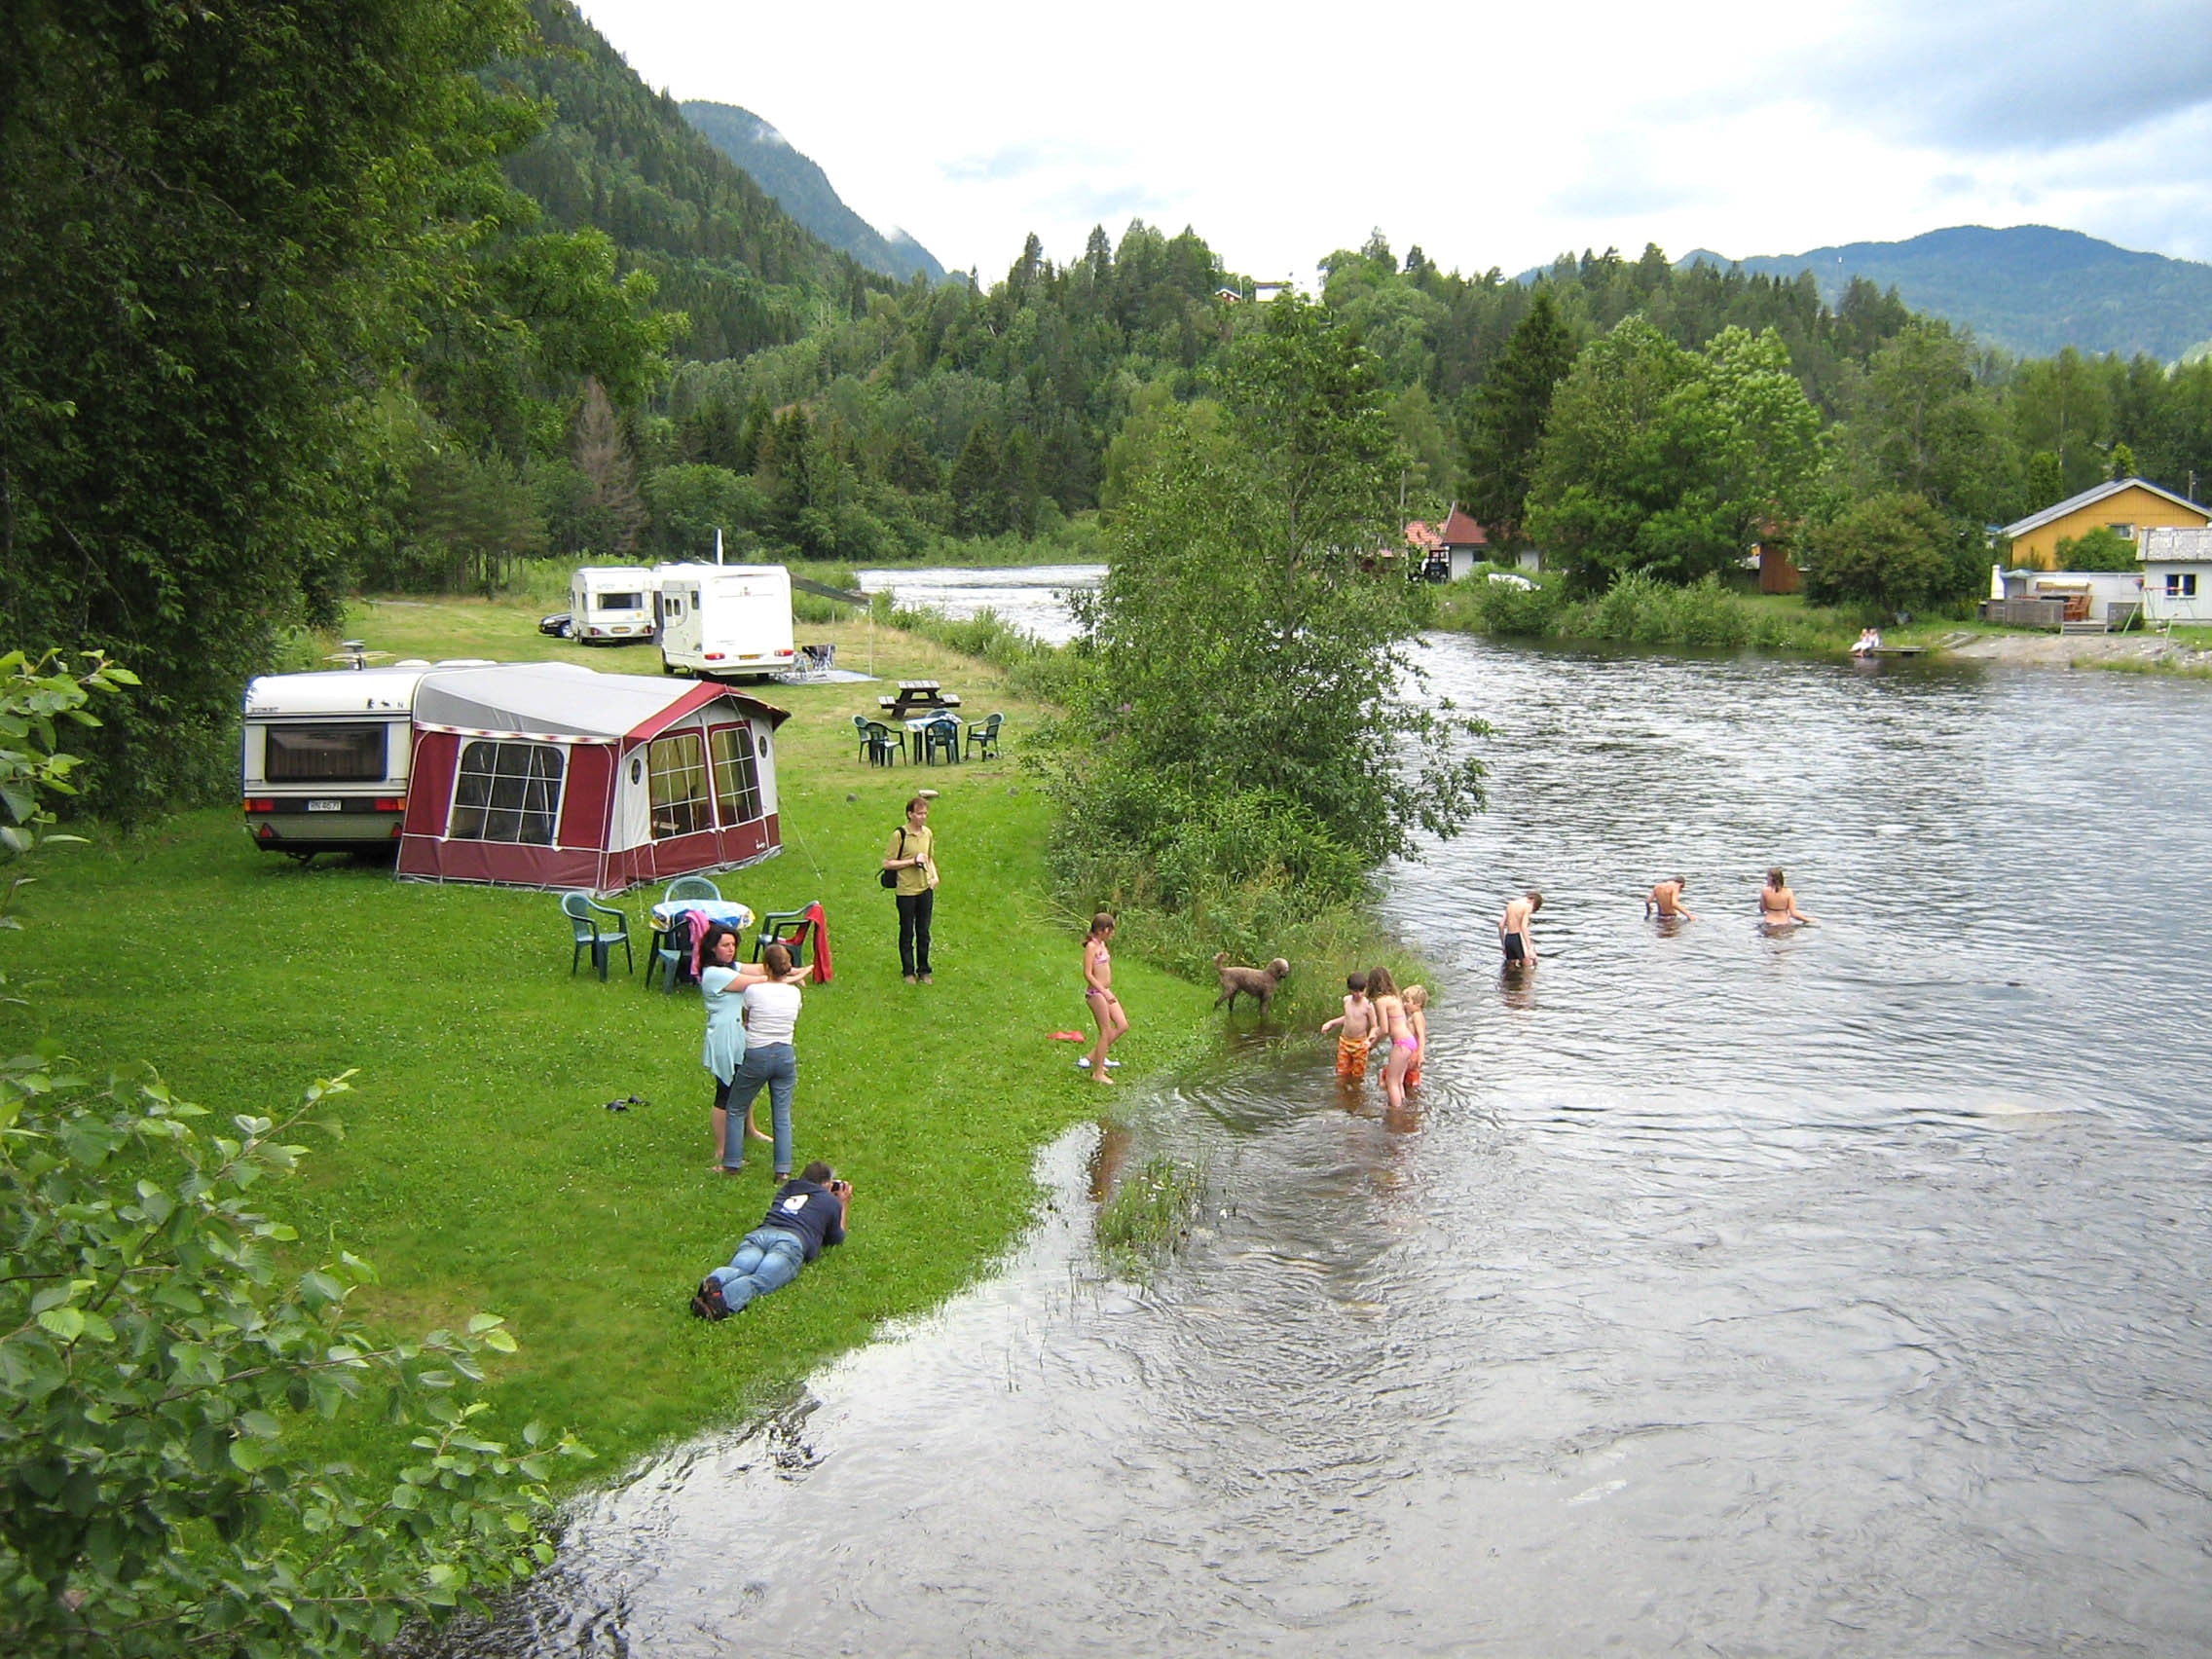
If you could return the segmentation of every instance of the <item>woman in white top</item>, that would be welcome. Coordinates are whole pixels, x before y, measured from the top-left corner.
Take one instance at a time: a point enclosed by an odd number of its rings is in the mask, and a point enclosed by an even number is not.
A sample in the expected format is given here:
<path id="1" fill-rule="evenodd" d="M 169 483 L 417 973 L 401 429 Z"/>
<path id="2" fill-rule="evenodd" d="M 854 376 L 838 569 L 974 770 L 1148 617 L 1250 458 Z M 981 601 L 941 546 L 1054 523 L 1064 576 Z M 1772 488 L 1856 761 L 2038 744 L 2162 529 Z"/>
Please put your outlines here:
<path id="1" fill-rule="evenodd" d="M 744 1168 L 744 1139 L 735 1127 L 748 1114 L 762 1086 L 769 1088 L 773 1123 L 774 1173 L 779 1182 L 789 1177 L 793 1157 L 792 1103 L 795 1080 L 795 1056 L 792 1043 L 802 1001 L 789 948 L 780 942 L 769 944 L 763 953 L 767 977 L 745 985 L 742 1002 L 746 1048 L 729 1085 L 720 1165 L 724 1174 L 736 1174 Z"/>
<path id="2" fill-rule="evenodd" d="M 742 1021 L 744 988 L 770 977 L 766 967 L 738 963 L 739 940 L 737 930 L 717 922 L 708 926 L 701 944 L 700 982 L 707 1014 L 702 1062 L 716 1082 L 713 1127 L 717 1162 L 720 1162 L 727 1132 L 727 1100 L 738 1068 L 746 1052 L 746 1035 Z M 748 1113 L 747 1127 L 756 1138 L 769 1138 L 753 1126 Z"/>

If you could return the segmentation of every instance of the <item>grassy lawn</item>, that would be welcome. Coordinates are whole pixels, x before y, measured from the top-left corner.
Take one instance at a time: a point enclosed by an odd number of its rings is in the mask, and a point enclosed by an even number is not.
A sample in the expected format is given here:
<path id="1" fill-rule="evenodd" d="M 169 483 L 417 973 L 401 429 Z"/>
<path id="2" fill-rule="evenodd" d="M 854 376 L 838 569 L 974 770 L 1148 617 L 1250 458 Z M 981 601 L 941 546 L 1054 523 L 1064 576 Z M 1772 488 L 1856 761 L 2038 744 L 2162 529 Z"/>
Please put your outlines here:
<path id="1" fill-rule="evenodd" d="M 1004 701 L 989 669 L 882 627 L 872 642 L 879 676 L 940 678 L 973 717 L 1005 708 L 1008 758 L 954 767 L 872 769 L 857 762 L 851 714 L 875 712 L 876 683 L 765 686 L 761 694 L 791 712 L 777 754 L 785 852 L 718 881 L 756 912 L 822 900 L 830 918 L 836 979 L 808 991 L 798 1032 L 797 1158 L 829 1157 L 856 1185 L 852 1240 L 740 1318 L 707 1327 L 682 1311 L 691 1287 L 759 1219 L 771 1189 L 764 1151 L 738 1179 L 712 1174 L 698 998 L 645 993 L 641 978 L 569 974 L 569 932 L 550 895 L 396 883 L 387 868 L 327 858 L 305 869 L 250 845 L 234 811 L 194 812 L 140 837 L 54 850 L 18 907 L 26 932 L 0 935 L 0 966 L 38 982 L 30 1009 L 0 1009 L 0 1033 L 18 1048 L 43 1032 L 95 1071 L 153 1063 L 181 1094 L 222 1112 L 282 1113 L 308 1080 L 358 1067 L 353 1088 L 327 1107 L 344 1139 L 314 1137 L 307 1175 L 268 1200 L 313 1240 L 334 1239 L 374 1261 L 383 1277 L 370 1309 L 404 1329 L 450 1323 L 484 1309 L 507 1315 L 523 1349 L 495 1380 L 500 1420 L 572 1426 L 601 1454 L 600 1476 L 659 1442 L 763 1403 L 889 1318 L 925 1309 L 981 1271 L 1025 1224 L 1033 1149 L 1103 1105 L 1051 1031 L 1084 1025 L 1077 968 L 1080 926 L 1045 902 L 1046 803 L 1014 761 L 1038 711 Z M 603 671 L 658 672 L 651 647 L 586 649 L 538 637 L 535 604 L 465 601 L 363 605 L 345 631 L 395 655 L 579 659 Z M 904 797 L 922 784 L 941 791 L 931 817 L 941 846 L 934 986 L 901 982 L 893 904 L 875 872 Z M 1123 1079 L 1183 1063 L 1217 1041 L 1210 993 L 1124 958 L 1116 965 L 1133 1023 Z M 800 639 L 835 641 L 841 665 L 867 666 L 870 624 L 801 625 Z M 638 936 L 656 888 L 621 900 Z M 375 1459 L 376 1430 L 360 1426 L 340 1447 Z M 611 1115 L 602 1103 L 634 1092 L 648 1104 Z"/>

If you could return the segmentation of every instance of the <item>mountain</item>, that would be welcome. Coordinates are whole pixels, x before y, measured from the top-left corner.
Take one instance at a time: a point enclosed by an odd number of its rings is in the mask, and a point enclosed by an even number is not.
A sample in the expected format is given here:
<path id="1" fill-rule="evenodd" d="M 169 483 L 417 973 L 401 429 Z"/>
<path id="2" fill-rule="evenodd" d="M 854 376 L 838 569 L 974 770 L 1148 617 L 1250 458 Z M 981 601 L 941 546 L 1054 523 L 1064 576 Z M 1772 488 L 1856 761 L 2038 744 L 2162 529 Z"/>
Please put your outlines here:
<path id="1" fill-rule="evenodd" d="M 1704 263 L 1782 276 L 1812 271 L 1827 303 L 1834 304 L 1852 276 L 1865 277 L 1884 289 L 1894 285 L 1907 306 L 1971 327 L 1980 340 L 2027 356 L 2046 356 L 2070 346 L 2091 352 L 2147 353 L 2168 363 L 2212 337 L 2212 265 L 2122 248 L 2073 231 L 2034 225 L 2002 229 L 1969 226 L 1938 230 L 1899 242 L 1862 242 L 1781 256 L 1759 256 L 1734 261 L 1701 248 L 1677 262 L 1677 268 Z"/>
<path id="2" fill-rule="evenodd" d="M 684 118 L 720 153 L 753 177 L 791 216 L 821 240 L 871 270 L 903 279 L 919 274 L 935 283 L 946 274 L 930 252 L 900 230 L 886 238 L 845 204 L 819 165 L 797 150 L 768 122 L 737 106 L 703 100 L 687 100 L 681 106 Z"/>
<path id="3" fill-rule="evenodd" d="M 535 141 L 504 160 L 508 180 L 536 201 L 555 229 L 597 228 L 612 239 L 624 269 L 645 269 L 658 281 L 660 305 L 688 314 L 690 330 L 678 344 L 679 353 L 702 360 L 728 358 L 798 339 L 826 312 L 865 311 L 866 290 L 888 288 L 891 282 L 818 239 L 684 120 L 675 100 L 648 88 L 569 0 L 530 0 L 529 10 L 545 49 L 493 65 L 486 77 L 553 106 L 552 121 Z"/>

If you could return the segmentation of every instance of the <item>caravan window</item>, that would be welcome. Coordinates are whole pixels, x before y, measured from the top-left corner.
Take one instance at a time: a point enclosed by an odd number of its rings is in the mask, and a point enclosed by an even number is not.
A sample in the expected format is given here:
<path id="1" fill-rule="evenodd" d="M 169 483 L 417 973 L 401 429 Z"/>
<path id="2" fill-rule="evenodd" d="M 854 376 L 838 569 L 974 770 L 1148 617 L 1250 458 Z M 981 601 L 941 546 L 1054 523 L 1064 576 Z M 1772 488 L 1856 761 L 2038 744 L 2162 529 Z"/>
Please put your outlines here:
<path id="1" fill-rule="evenodd" d="M 554 845 L 565 769 L 565 754 L 559 746 L 545 744 L 474 740 L 463 747 L 447 831 L 451 838 L 541 845 Z"/>
<path id="2" fill-rule="evenodd" d="M 361 725 L 298 724 L 266 726 L 263 777 L 270 782 L 380 782 L 387 776 L 387 725 L 380 723 Z"/>
<path id="3" fill-rule="evenodd" d="M 728 827 L 751 822 L 763 816 L 761 794 L 751 725 L 717 725 L 710 734 L 718 804 L 721 825 Z"/>
<path id="4" fill-rule="evenodd" d="M 650 821 L 653 838 L 660 839 L 711 830 L 713 825 L 703 746 L 700 733 L 694 730 L 677 732 L 649 742 L 648 753 Z"/>
<path id="5" fill-rule="evenodd" d="M 645 595 L 641 592 L 608 592 L 597 596 L 596 608 L 605 610 L 638 610 L 645 608 Z"/>

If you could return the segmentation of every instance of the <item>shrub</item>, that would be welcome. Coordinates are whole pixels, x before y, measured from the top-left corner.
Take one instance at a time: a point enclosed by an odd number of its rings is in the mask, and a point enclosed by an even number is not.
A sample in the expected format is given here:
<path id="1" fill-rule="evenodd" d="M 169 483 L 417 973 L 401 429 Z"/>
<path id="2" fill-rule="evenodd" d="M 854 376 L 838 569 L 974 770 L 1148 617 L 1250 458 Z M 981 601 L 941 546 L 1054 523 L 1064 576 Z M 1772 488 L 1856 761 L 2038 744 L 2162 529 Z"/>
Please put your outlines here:
<path id="1" fill-rule="evenodd" d="M 1818 604 L 1861 603 L 1890 613 L 1905 612 L 1960 597 L 1978 577 L 1980 555 L 1968 559 L 1961 535 L 1942 515 L 1919 495 L 1893 493 L 1863 498 L 1831 523 L 1814 528 L 1805 535 L 1804 590 L 1809 601 Z"/>
<path id="2" fill-rule="evenodd" d="M 2062 537 L 2056 545 L 2056 566 L 2058 570 L 2078 571 L 2133 572 L 2139 568 L 2137 545 L 2131 538 L 2108 526 L 2097 526 L 2077 537 Z"/>
<path id="3" fill-rule="evenodd" d="M 1565 585 L 1556 579 L 1539 579 L 1526 588 L 1518 582 L 1490 581 L 1487 571 L 1478 571 L 1470 583 L 1475 612 L 1486 631 L 1506 636 L 1540 637 L 1551 631 L 1559 617 L 1565 601 Z"/>

